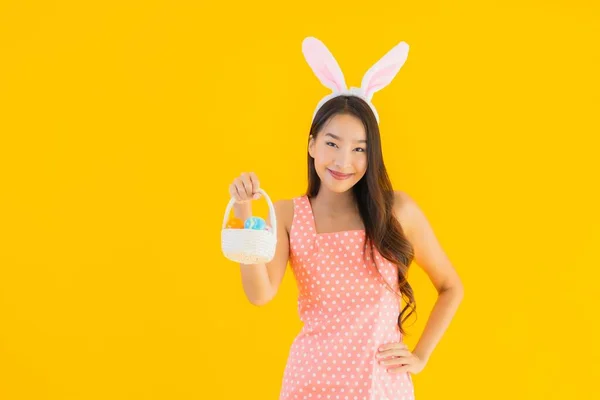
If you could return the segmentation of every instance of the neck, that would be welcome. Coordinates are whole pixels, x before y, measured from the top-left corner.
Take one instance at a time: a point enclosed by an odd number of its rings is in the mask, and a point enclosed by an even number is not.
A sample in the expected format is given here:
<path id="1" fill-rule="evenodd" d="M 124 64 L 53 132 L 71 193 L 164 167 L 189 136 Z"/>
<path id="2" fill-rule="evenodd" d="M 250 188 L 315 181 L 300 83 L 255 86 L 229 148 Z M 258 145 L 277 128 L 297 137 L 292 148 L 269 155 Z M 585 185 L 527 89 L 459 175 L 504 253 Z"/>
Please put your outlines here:
<path id="1" fill-rule="evenodd" d="M 330 210 L 332 214 L 345 213 L 351 210 L 355 210 L 356 206 L 354 196 L 351 190 L 341 193 L 333 192 L 322 187 L 314 198 L 320 207 Z"/>

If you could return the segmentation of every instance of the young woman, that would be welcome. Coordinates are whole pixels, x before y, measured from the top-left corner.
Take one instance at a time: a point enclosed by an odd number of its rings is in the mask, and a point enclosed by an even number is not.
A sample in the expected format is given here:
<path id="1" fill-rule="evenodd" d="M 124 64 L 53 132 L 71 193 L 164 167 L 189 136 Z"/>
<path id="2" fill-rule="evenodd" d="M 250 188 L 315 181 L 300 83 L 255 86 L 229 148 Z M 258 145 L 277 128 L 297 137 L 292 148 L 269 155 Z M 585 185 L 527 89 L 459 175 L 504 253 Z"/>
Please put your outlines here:
<path id="1" fill-rule="evenodd" d="M 276 295 L 289 261 L 299 289 L 298 311 L 304 325 L 291 347 L 283 378 L 280 399 L 414 400 L 414 389 L 411 375 L 422 371 L 464 296 L 461 280 L 440 245 L 423 212 L 406 192 L 392 188 L 383 160 L 377 114 L 370 100 L 375 81 L 383 88 L 393 78 L 406 58 L 407 47 L 403 42 L 379 61 L 365 76 L 361 90 L 346 90 L 341 72 L 323 44 L 309 37 L 304 43 L 304 53 L 310 65 L 323 83 L 331 84 L 334 92 L 320 102 L 315 112 L 308 139 L 308 188 L 304 195 L 274 202 L 278 239 L 275 257 L 268 264 L 240 265 L 243 287 L 251 304 L 264 305 Z M 414 259 L 428 274 L 439 295 L 419 342 L 411 352 L 403 342 L 405 331 L 402 324 L 416 309 L 413 291 L 407 280 L 408 267 Z M 230 184 L 229 194 L 236 198 L 235 215 L 243 220 L 252 215 L 251 201 L 258 199 L 259 180 L 254 173 L 243 173 Z M 403 298 L 407 304 L 400 310 Z"/>

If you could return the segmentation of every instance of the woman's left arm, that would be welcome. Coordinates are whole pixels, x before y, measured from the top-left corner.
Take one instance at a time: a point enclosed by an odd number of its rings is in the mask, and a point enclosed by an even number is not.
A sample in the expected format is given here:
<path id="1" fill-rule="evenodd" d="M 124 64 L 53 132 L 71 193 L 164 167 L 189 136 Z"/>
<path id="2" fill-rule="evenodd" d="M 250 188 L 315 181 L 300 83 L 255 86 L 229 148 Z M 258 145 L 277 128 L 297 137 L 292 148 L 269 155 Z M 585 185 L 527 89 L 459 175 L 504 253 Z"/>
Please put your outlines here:
<path id="1" fill-rule="evenodd" d="M 426 273 L 438 292 L 438 297 L 433 307 L 428 320 L 420 338 L 412 353 L 426 363 L 448 327 L 464 296 L 464 290 L 460 277 L 448 258 L 437 238 L 428 220 L 416 202 L 405 192 L 397 191 L 396 212 L 401 222 L 405 234 L 414 249 L 414 260 Z"/>

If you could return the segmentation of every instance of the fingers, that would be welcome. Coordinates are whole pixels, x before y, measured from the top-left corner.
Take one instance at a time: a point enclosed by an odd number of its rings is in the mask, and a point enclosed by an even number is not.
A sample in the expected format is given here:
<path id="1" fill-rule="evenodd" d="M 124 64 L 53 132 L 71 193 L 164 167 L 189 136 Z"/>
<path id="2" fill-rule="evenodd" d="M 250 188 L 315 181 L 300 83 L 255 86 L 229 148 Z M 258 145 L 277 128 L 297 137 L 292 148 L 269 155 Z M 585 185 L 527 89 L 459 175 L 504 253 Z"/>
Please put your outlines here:
<path id="1" fill-rule="evenodd" d="M 396 374 L 408 372 L 410 367 L 407 365 L 405 365 L 400 367 L 394 368 L 389 368 L 387 371 L 390 373 Z"/>
<path id="2" fill-rule="evenodd" d="M 251 182 L 249 174 L 244 172 L 245 173 L 242 173 L 240 178 L 242 184 L 242 188 L 238 187 L 238 191 L 242 194 L 242 191 L 246 199 L 248 199 L 252 197 L 253 193 L 252 182 Z"/>
<path id="3" fill-rule="evenodd" d="M 250 172 L 252 173 L 249 173 L 249 177 L 253 190 L 252 192 L 253 196 L 252 198 L 256 200 L 260 198 L 260 193 L 257 192 L 260 188 L 259 180 L 254 172 Z"/>
<path id="4" fill-rule="evenodd" d="M 400 354 L 396 356 L 392 356 L 388 358 L 383 359 L 379 359 L 378 364 L 385 367 L 390 366 L 396 366 L 409 365 L 414 363 L 415 361 L 410 352 L 405 353 L 407 354 Z"/>
<path id="5" fill-rule="evenodd" d="M 237 203 L 244 203 L 252 200 L 260 198 L 260 194 L 256 192 L 260 189 L 260 184 L 258 179 L 256 175 L 252 172 L 248 173 L 244 172 L 240 176 L 235 178 L 233 182 L 229 188 L 229 194 L 234 197 Z"/>
<path id="6" fill-rule="evenodd" d="M 231 197 L 235 198 L 236 203 L 242 203 L 246 201 L 242 198 L 242 197 L 238 191 L 237 187 L 235 183 L 231 183 L 229 187 L 229 193 L 231 196 Z"/>
<path id="7" fill-rule="evenodd" d="M 388 350 L 384 352 L 379 353 L 377 356 L 378 359 L 385 359 L 391 357 L 409 357 L 413 355 L 410 351 L 402 349 L 394 349 L 392 350 Z"/>
<path id="8" fill-rule="evenodd" d="M 402 372 L 407 369 L 410 364 L 413 363 L 413 355 L 408 349 L 407 345 L 403 343 L 392 343 L 381 346 L 379 351 L 376 356 L 378 362 L 381 366 L 388 367 L 388 372 Z"/>
<path id="9" fill-rule="evenodd" d="M 378 350 L 376 357 L 378 364 L 385 368 L 388 373 L 396 374 L 407 373 L 416 373 L 420 367 L 420 359 L 408 350 L 408 346 L 400 341 L 396 343 L 389 343 L 381 345 Z"/>
<path id="10" fill-rule="evenodd" d="M 379 347 L 378 355 L 379 354 L 381 354 L 387 351 L 391 351 L 400 349 L 400 350 L 404 349 L 408 349 L 408 347 L 405 343 L 401 342 L 397 342 L 399 343 L 391 343 L 385 344 Z"/>

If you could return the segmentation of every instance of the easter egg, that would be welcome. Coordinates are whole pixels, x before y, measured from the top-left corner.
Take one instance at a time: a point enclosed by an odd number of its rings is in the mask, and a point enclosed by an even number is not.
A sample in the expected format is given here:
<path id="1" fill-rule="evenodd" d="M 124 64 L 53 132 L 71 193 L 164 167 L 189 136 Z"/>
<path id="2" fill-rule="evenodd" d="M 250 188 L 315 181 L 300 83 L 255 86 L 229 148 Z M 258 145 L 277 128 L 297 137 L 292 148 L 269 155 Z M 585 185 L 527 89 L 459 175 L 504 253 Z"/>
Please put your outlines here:
<path id="1" fill-rule="evenodd" d="M 242 229 L 244 226 L 244 224 L 242 220 L 238 218 L 234 217 L 233 217 L 229 219 L 226 225 L 226 228 L 229 229 Z"/>
<path id="2" fill-rule="evenodd" d="M 265 229 L 266 225 L 266 224 L 265 220 L 259 217 L 250 217 L 245 221 L 244 225 L 244 229 L 253 229 L 260 230 Z"/>

